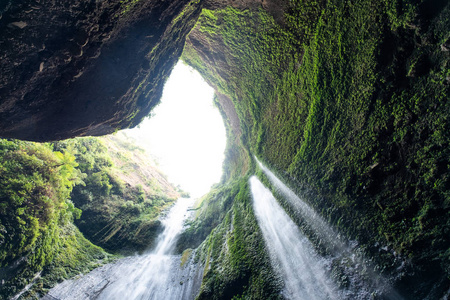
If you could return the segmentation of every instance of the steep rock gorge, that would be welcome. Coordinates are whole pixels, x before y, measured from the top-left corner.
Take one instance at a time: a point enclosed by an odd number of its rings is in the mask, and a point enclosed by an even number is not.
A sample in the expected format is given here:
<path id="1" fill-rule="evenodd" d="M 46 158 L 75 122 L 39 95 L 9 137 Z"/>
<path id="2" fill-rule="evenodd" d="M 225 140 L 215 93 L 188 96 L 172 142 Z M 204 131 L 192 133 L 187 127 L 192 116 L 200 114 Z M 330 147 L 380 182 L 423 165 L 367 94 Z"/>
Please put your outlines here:
<path id="1" fill-rule="evenodd" d="M 360 242 L 360 250 L 376 262 L 381 273 L 392 278 L 399 293 L 408 299 L 439 299 L 448 291 L 449 279 L 448 233 L 449 227 L 449 111 L 449 5 L 444 1 L 420 1 L 414 4 L 403 1 L 360 1 L 353 3 L 342 1 L 295 1 L 285 7 L 284 19 L 277 19 L 267 10 L 242 10 L 229 7 L 203 11 L 198 23 L 189 36 L 183 54 L 184 60 L 196 68 L 217 91 L 222 104 L 233 103 L 240 121 L 239 130 L 244 146 L 274 169 L 278 175 L 308 201 L 325 219 L 348 237 Z M 210 214 L 217 223 L 217 209 L 204 208 L 198 224 L 182 241 L 197 237 L 202 226 L 211 226 Z M 305 223 L 294 207 L 280 196 L 280 200 L 293 219 L 303 228 Z M 219 260 L 226 255 L 251 258 L 253 252 L 215 254 L 213 249 L 209 254 Z M 214 280 L 207 287 L 221 286 L 217 281 L 222 265 L 216 261 L 216 268 L 211 271 Z M 214 207 L 228 204 L 220 193 L 210 200 Z M 316 246 L 326 252 L 328 246 L 316 239 Z M 222 286 L 233 281 L 224 280 Z M 247 287 L 255 285 L 247 281 Z"/>
<path id="2" fill-rule="evenodd" d="M 204 200 L 191 227 L 180 239 L 179 250 L 197 247 L 206 271 L 198 299 L 228 299 L 235 297 L 254 299 L 279 298 L 282 285 L 270 269 L 269 261 L 249 200 L 248 175 L 257 171 L 253 154 L 265 163 L 343 235 L 358 242 L 358 249 L 375 262 L 380 273 L 390 278 L 401 295 L 407 299 L 440 299 L 449 293 L 449 159 L 450 155 L 449 50 L 450 7 L 446 1 L 301 1 L 225 1 L 218 1 L 91 1 L 79 2 L 91 6 L 92 13 L 71 14 L 73 23 L 58 26 L 72 29 L 68 44 L 48 54 L 55 67 L 46 70 L 46 63 L 27 42 L 30 19 L 45 18 L 41 6 L 10 4 L 5 6 L 2 19 L 2 71 L 0 136 L 44 141 L 80 135 L 101 134 L 137 124 L 157 102 L 165 79 L 184 48 L 183 59 L 197 70 L 216 90 L 216 101 L 228 126 L 228 144 L 223 185 L 214 189 Z M 88 31 L 74 15 L 92 25 L 106 24 L 105 34 L 77 35 L 78 28 Z M 302 220 L 295 208 L 279 195 L 279 200 L 296 223 L 304 229 Z M 80 6 L 57 2 L 61 15 Z M 325 254 L 329 249 L 319 240 L 315 240 L 316 247 Z M 345 278 L 339 278 L 341 265 L 334 269 L 338 281 L 345 287 Z M 72 60 L 65 62 L 62 54 L 72 49 Z M 101 19 L 94 8 L 106 11 Z M 89 60 L 86 55 L 88 48 L 94 54 Z M 25 18 L 34 13 L 36 18 Z"/>

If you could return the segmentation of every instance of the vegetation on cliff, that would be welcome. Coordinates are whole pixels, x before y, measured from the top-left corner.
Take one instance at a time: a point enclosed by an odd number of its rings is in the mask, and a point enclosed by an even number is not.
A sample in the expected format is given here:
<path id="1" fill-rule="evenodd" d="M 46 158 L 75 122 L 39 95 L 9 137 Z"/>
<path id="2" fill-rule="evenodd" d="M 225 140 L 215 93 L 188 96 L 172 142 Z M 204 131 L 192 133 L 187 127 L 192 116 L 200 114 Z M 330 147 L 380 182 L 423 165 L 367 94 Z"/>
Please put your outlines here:
<path id="1" fill-rule="evenodd" d="M 74 185 L 81 182 L 82 174 L 76 167 L 75 157 L 71 153 L 54 151 L 51 144 L 39 144 L 16 141 L 0 140 L 0 175 L 2 179 L 0 183 L 0 262 L 1 272 L 0 299 L 7 299 L 26 285 L 31 278 L 35 277 L 41 287 L 45 287 L 45 283 L 39 277 L 42 271 L 42 276 L 48 274 L 56 280 L 84 271 L 85 272 L 96 266 L 97 262 L 107 257 L 106 253 L 86 240 L 72 224 L 73 218 L 79 218 L 81 212 L 70 200 L 70 194 Z"/>
<path id="2" fill-rule="evenodd" d="M 278 23 L 265 11 L 239 10 L 228 7 L 220 10 L 203 10 L 198 23 L 189 36 L 183 55 L 184 60 L 198 70 L 219 93 L 227 95 L 233 102 L 240 120 L 243 141 L 253 153 L 265 161 L 300 194 L 313 192 L 316 196 L 306 198 L 324 217 L 350 238 L 357 239 L 370 250 L 375 242 L 389 246 L 413 264 L 413 271 L 395 275 L 406 279 L 401 285 L 417 299 L 423 299 L 435 284 L 436 294 L 443 293 L 449 274 L 449 172 L 449 55 L 449 4 L 439 1 L 434 8 L 428 0 L 413 4 L 407 1 L 299 1 L 291 1 L 283 21 Z M 395 259 L 394 251 L 382 256 L 374 248 L 373 258 L 383 266 L 390 266 Z M 408 275 L 423 281 L 420 290 L 408 291 Z M 398 271 L 386 267 L 385 273 Z"/>
<path id="3" fill-rule="evenodd" d="M 165 176 L 152 165 L 150 157 L 140 148 L 128 141 L 124 135 L 117 135 L 101 138 L 79 138 L 55 143 L 55 149 L 66 149 L 74 153 L 80 171 L 85 174 L 84 184 L 75 186 L 71 198 L 75 205 L 83 211 L 79 219 L 74 222 L 89 240 L 109 251 L 137 250 L 141 251 L 150 247 L 154 239 L 161 228 L 158 219 L 160 212 L 171 204 L 179 197 L 179 193 L 167 180 Z"/>
<path id="4" fill-rule="evenodd" d="M 143 150 L 133 145 L 122 136 L 113 136 L 102 138 L 82 138 L 52 143 L 42 144 L 18 141 L 0 140 L 0 173 L 2 180 L 0 184 L 0 264 L 1 277 L 0 296 L 6 298 L 20 291 L 34 277 L 34 287 L 29 296 L 50 286 L 60 280 L 92 269 L 111 256 L 95 244 L 114 252 L 143 250 L 150 247 L 160 227 L 158 219 L 160 212 L 179 197 L 178 190 L 168 183 L 164 175 L 159 172 Z"/>
<path id="5" fill-rule="evenodd" d="M 197 216 L 187 231 L 183 234 L 177 246 L 183 249 L 189 247 L 198 247 L 195 259 L 201 262 L 204 267 L 204 272 L 202 286 L 196 299 L 282 299 L 280 292 L 283 284 L 272 271 L 269 257 L 266 251 L 263 238 L 254 215 L 248 183 L 248 178 L 245 176 L 214 189 L 197 205 Z"/>
<path id="6" fill-rule="evenodd" d="M 355 1 L 333 0 L 296 0 L 283 3 L 284 17 L 273 17 L 270 10 L 257 9 L 241 10 L 220 5 L 216 10 L 204 9 L 184 48 L 183 59 L 197 70 L 216 89 L 218 105 L 228 125 L 228 144 L 223 185 L 215 187 L 198 205 L 197 216 L 178 244 L 178 251 L 198 247 L 196 259 L 204 264 L 205 270 L 199 299 L 277 299 L 282 285 L 272 271 L 251 206 L 247 178 L 254 168 L 249 152 L 259 157 L 327 220 L 350 239 L 356 239 L 380 267 L 380 273 L 398 278 L 396 286 L 408 299 L 441 298 L 448 288 L 450 273 L 449 162 L 450 152 L 450 67 L 450 5 L 445 1 L 367 0 Z M 52 282 L 89 269 L 108 254 L 85 239 L 73 224 L 77 224 L 86 237 L 109 250 L 142 250 L 150 243 L 158 228 L 157 216 L 175 197 L 160 180 L 144 180 L 140 150 L 116 141 L 87 138 L 47 144 L 0 140 L 0 256 L 1 296 L 7 297 L 19 291 L 37 274 L 36 285 L 44 289 Z M 122 30 L 128 34 L 124 39 L 114 38 L 98 61 L 111 64 L 115 46 L 127 54 L 126 66 L 136 61 L 135 51 L 146 60 L 133 65 L 139 76 L 123 79 L 113 76 L 108 82 L 120 82 L 120 106 L 105 106 L 117 90 L 99 89 L 93 84 L 104 71 L 99 67 L 84 71 L 84 66 L 59 72 L 67 75 L 54 91 L 44 91 L 44 95 L 59 95 L 64 82 L 70 82 L 73 92 L 64 95 L 78 95 L 91 107 L 88 117 L 75 96 L 57 119 L 67 126 L 67 114 L 74 120 L 81 114 L 87 127 L 77 132 L 68 127 L 61 128 L 62 136 L 90 133 L 97 134 L 136 124 L 156 103 L 171 65 L 178 58 L 184 38 L 197 18 L 201 1 L 176 3 L 177 19 L 168 11 L 163 26 L 157 30 L 157 40 L 142 29 L 136 36 L 129 34 L 141 25 L 151 26 L 158 19 L 152 3 L 140 1 L 122 1 L 115 9 L 125 21 L 128 13 L 136 14 L 136 22 Z M 122 113 L 108 127 L 88 128 L 93 120 L 107 119 L 116 109 Z M 41 140 L 47 138 L 15 127 L 8 130 L 23 137 Z M 57 77 L 43 69 L 33 75 L 36 80 Z M 54 124 L 45 123 L 44 135 L 54 136 Z M 91 102 L 92 97 L 107 90 L 110 94 L 101 95 L 105 101 Z M 95 109 L 100 107 L 110 111 L 99 118 Z M 22 119 L 28 109 L 10 116 Z M 293 208 L 281 201 L 294 220 Z M 395 265 L 399 256 L 406 266 Z M 143 41 L 147 38 L 153 41 L 151 48 Z M 22 96 L 42 95 L 24 91 Z M 148 9 L 145 19 L 139 7 Z M 389 251 L 380 252 L 380 245 L 387 246 Z M 113 154 L 105 150 L 115 144 Z M 98 44 L 91 50 L 97 55 Z"/>

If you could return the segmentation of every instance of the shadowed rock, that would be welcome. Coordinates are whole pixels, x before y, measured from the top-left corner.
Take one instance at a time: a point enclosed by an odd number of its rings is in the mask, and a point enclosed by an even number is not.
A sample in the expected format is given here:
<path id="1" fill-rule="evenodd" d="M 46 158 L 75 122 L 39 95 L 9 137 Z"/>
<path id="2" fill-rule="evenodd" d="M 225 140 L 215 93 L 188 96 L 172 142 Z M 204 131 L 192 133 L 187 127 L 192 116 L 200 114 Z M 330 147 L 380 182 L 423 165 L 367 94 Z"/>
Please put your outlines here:
<path id="1" fill-rule="evenodd" d="M 20 3 L 12 3 L 2 7 L 0 23 L 0 117 L 0 137 L 10 137 L 38 141 L 57 140 L 76 136 L 108 134 L 116 130 L 137 125 L 159 101 L 165 80 L 181 54 L 186 36 L 193 26 L 200 11 L 200 4 L 188 0 L 142 1 L 56 1 L 44 4 L 40 1 L 27 0 Z"/>

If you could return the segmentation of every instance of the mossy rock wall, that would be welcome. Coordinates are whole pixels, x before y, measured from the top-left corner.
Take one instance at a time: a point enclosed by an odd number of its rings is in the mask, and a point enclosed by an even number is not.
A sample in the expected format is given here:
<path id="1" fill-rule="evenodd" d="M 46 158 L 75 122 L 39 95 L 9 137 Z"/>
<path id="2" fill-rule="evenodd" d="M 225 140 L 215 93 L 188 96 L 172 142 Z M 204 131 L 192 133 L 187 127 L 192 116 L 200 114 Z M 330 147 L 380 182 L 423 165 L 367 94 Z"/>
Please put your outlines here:
<path id="1" fill-rule="evenodd" d="M 184 233 L 178 245 L 183 248 L 187 247 L 185 243 L 198 240 L 199 235 L 208 237 L 198 246 L 195 260 L 199 261 L 204 269 L 203 281 L 197 299 L 282 299 L 281 294 L 282 282 L 272 270 L 269 257 L 266 251 L 261 231 L 259 229 L 253 210 L 247 176 L 240 179 L 234 180 L 219 188 L 205 199 L 195 222 L 188 231 Z"/>
<path id="2" fill-rule="evenodd" d="M 449 3 L 439 2 L 437 10 L 429 0 L 412 4 L 407 1 L 359 1 L 355 3 L 337 1 L 292 1 L 281 20 L 276 20 L 263 9 L 242 10 L 230 7 L 212 10 L 204 9 L 196 26 L 189 36 L 183 54 L 184 60 L 198 70 L 215 89 L 218 95 L 224 95 L 233 102 L 239 119 L 240 139 L 252 154 L 260 158 L 299 194 L 306 195 L 309 203 L 340 232 L 364 245 L 374 260 L 382 266 L 391 266 L 399 254 L 412 267 L 398 274 L 396 268 L 382 267 L 384 272 L 398 278 L 398 288 L 408 294 L 412 300 L 444 294 L 449 280 L 449 176 L 449 57 Z M 380 254 L 375 244 L 387 246 L 390 251 L 385 255 Z M 414 287 L 418 280 L 422 285 Z"/>

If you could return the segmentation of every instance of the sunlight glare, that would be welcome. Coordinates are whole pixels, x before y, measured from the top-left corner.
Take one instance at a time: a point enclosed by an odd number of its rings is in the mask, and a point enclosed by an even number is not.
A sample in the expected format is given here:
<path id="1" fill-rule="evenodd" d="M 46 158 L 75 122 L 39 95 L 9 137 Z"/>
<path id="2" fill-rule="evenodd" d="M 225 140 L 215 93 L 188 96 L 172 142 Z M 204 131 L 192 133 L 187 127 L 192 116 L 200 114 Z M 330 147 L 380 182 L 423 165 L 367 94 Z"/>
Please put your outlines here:
<path id="1" fill-rule="evenodd" d="M 161 102 L 152 112 L 152 117 L 144 120 L 137 128 L 126 130 L 126 134 L 134 138 L 147 151 L 157 158 L 161 170 L 168 175 L 169 181 L 181 186 L 183 190 L 190 192 L 192 197 L 198 197 L 208 192 L 212 184 L 219 182 L 222 174 L 222 166 L 226 141 L 226 134 L 222 118 L 218 110 L 213 104 L 214 91 L 203 79 L 200 74 L 180 61 L 174 68 L 165 86 Z"/>

